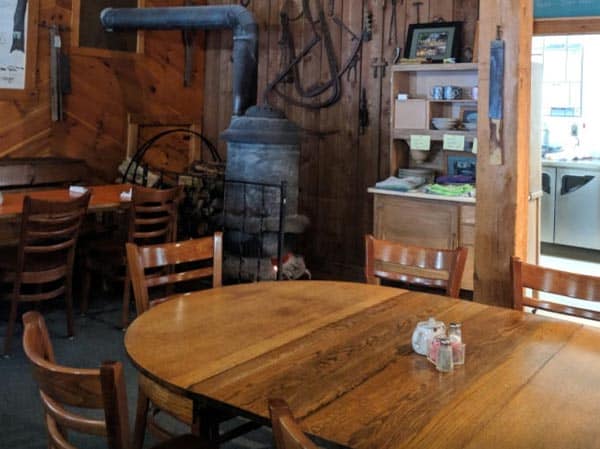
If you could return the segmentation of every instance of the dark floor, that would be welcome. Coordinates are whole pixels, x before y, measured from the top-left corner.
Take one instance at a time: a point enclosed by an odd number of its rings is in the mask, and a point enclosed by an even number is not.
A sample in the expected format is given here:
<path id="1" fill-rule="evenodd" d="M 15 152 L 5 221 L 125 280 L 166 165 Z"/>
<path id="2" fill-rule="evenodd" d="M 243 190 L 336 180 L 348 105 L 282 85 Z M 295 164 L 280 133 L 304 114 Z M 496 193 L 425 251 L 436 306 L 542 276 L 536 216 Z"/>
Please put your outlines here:
<path id="1" fill-rule="evenodd" d="M 76 314 L 76 336 L 73 340 L 66 338 L 66 323 L 64 311 L 57 306 L 61 304 L 42 304 L 40 311 L 44 316 L 51 335 L 57 360 L 61 364 L 80 367 L 98 367 L 102 360 L 118 360 L 124 363 L 131 420 L 129 425 L 133 430 L 133 417 L 137 392 L 135 370 L 128 360 L 124 350 L 123 341 L 124 332 L 116 326 L 120 318 L 119 299 L 100 300 L 96 299 L 86 317 Z M 47 442 L 38 392 L 31 376 L 31 371 L 21 346 L 22 327 L 19 325 L 13 341 L 13 350 L 10 358 L 0 358 L 0 449 L 43 449 L 47 447 Z M 263 449 L 271 446 L 271 436 L 269 428 L 262 428 L 226 444 L 225 449 Z M 89 449 L 106 448 L 106 441 L 97 437 L 82 437 L 72 434 L 71 439 L 79 447 Z M 0 337 L 5 338 L 7 309 L 5 303 L 0 306 Z M 146 446 L 151 446 L 151 437 L 146 437 Z"/>

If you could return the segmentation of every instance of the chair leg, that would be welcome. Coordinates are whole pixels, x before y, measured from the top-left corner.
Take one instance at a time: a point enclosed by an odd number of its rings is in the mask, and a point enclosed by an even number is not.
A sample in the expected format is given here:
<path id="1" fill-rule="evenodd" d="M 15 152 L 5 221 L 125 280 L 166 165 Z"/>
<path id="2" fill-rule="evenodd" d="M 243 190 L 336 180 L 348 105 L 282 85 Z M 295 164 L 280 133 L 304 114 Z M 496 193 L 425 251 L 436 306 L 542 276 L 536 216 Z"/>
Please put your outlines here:
<path id="1" fill-rule="evenodd" d="M 122 319 L 122 328 L 124 329 L 128 327 L 129 321 L 129 312 L 131 293 L 131 283 L 129 273 L 130 272 L 126 269 L 124 284 L 123 296 Z"/>
<path id="2" fill-rule="evenodd" d="M 10 355 L 11 344 L 13 335 L 14 333 L 16 320 L 17 316 L 18 302 L 16 295 L 14 295 L 11 301 L 11 305 L 8 324 L 7 329 L 7 333 L 5 338 L 4 351 L 4 356 L 6 357 Z"/>
<path id="3" fill-rule="evenodd" d="M 68 337 L 74 336 L 73 306 L 72 305 L 72 280 L 71 276 L 68 276 L 65 283 L 65 295 L 66 309 L 67 327 L 67 331 Z"/>
<path id="4" fill-rule="evenodd" d="M 147 397 L 139 387 L 138 390 L 138 395 L 134 431 L 132 445 L 132 449 L 142 449 L 144 441 L 147 424 L 147 416 L 149 409 L 149 401 Z"/>

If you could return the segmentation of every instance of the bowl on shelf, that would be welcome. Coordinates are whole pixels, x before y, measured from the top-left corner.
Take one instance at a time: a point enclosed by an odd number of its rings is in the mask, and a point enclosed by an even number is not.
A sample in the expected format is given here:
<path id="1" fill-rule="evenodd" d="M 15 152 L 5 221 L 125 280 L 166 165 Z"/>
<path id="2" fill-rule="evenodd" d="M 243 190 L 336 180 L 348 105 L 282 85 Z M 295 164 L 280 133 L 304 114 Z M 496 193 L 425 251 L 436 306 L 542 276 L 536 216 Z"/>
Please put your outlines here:
<path id="1" fill-rule="evenodd" d="M 458 121 L 459 120 L 454 118 L 438 117 L 434 117 L 431 121 L 434 128 L 440 130 L 448 130 L 453 129 L 455 128 Z"/>
<path id="2" fill-rule="evenodd" d="M 463 122 L 463 127 L 468 131 L 476 131 L 477 129 L 477 123 L 471 122 Z"/>
<path id="3" fill-rule="evenodd" d="M 421 164 L 427 159 L 429 152 L 430 151 L 418 150 L 410 150 L 410 153 L 411 157 L 416 164 Z"/>

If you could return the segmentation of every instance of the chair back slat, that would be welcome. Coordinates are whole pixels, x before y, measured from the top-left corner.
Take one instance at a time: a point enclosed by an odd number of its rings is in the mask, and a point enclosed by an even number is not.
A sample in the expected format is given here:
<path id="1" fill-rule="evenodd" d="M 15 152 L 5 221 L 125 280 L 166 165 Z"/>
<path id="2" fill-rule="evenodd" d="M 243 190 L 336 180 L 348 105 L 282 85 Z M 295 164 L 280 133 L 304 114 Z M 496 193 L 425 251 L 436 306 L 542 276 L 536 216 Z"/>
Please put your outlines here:
<path id="1" fill-rule="evenodd" d="M 182 190 L 181 186 L 169 189 L 161 190 L 138 186 L 134 186 L 132 194 L 132 204 L 130 214 L 128 238 L 128 242 L 134 242 L 138 244 L 153 244 L 173 241 L 176 235 L 177 211 L 179 201 L 182 194 Z"/>
<path id="2" fill-rule="evenodd" d="M 63 266 L 68 267 L 73 255 L 80 227 L 88 206 L 91 194 L 88 192 L 72 200 L 57 202 L 33 199 L 28 196 L 24 197 L 21 225 L 21 235 L 17 258 L 16 279 L 17 284 L 23 283 L 23 271 L 36 271 L 29 267 L 43 258 L 47 261 L 52 263 L 52 267 Z M 36 283 L 34 278 L 31 282 Z"/>
<path id="3" fill-rule="evenodd" d="M 51 441 L 50 447 L 73 448 L 67 439 L 67 429 L 96 435 L 106 435 L 109 449 L 129 449 L 129 429 L 124 377 L 122 364 L 118 362 L 104 362 L 100 369 L 77 369 L 56 364 L 51 344 L 43 317 L 37 312 L 28 312 L 23 317 L 24 328 L 23 343 L 24 351 L 32 365 L 34 378 L 38 385 L 45 412 L 48 434 Z M 69 410 L 65 406 L 89 409 L 104 410 L 104 420 L 92 419 Z"/>
<path id="4" fill-rule="evenodd" d="M 99 436 L 107 436 L 107 431 L 104 420 L 90 418 L 71 412 L 49 396 L 40 389 L 40 395 L 45 412 L 61 427 L 71 429 L 83 433 L 91 434 Z M 102 408 L 102 405 L 92 408 Z"/>
<path id="5" fill-rule="evenodd" d="M 554 301 L 547 295 L 540 299 L 539 293 L 543 292 L 600 304 L 600 277 L 585 275 L 548 268 L 523 262 L 517 257 L 512 257 L 511 262 L 513 286 L 513 306 L 521 311 L 524 306 L 542 310 L 595 320 L 600 320 L 600 307 L 587 309 L 582 305 L 573 306 Z M 526 295 L 523 289 L 532 289 L 533 295 Z"/>
<path id="6" fill-rule="evenodd" d="M 166 286 L 181 282 L 204 278 L 213 275 L 212 286 L 217 287 L 222 285 L 222 233 L 216 232 L 214 236 L 184 241 L 139 247 L 132 243 L 126 244 L 128 265 L 132 282 L 138 316 L 152 306 L 148 289 L 160 286 Z M 177 269 L 183 264 L 205 261 L 212 259 L 212 266 L 208 267 Z M 147 274 L 146 269 L 158 269 L 164 267 L 170 269 L 167 273 L 158 273 Z M 162 302 L 166 298 L 160 298 Z"/>
<path id="7" fill-rule="evenodd" d="M 280 399 L 269 399 L 268 403 L 271 420 L 272 431 L 276 449 L 318 449 L 317 445 L 310 440 L 304 433 L 292 414 L 286 402 Z"/>
<path id="8" fill-rule="evenodd" d="M 378 284 L 381 278 L 402 282 L 412 285 L 417 285 L 444 289 L 448 296 L 457 297 L 459 293 L 467 255 L 467 248 L 458 248 L 453 250 L 428 248 L 406 245 L 398 242 L 376 239 L 371 235 L 366 235 L 365 240 L 366 255 L 365 272 L 367 283 Z"/>

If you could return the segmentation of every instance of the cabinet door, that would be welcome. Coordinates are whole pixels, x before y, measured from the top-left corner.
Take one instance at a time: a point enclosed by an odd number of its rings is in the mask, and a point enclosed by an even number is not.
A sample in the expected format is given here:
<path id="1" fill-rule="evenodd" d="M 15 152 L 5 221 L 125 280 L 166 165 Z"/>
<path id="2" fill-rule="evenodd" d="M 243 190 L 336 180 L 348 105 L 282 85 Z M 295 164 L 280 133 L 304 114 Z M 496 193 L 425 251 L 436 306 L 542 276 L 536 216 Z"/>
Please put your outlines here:
<path id="1" fill-rule="evenodd" d="M 376 238 L 397 241 L 412 245 L 448 249 L 455 248 L 458 243 L 457 235 L 459 214 L 457 205 L 451 204 L 445 204 L 441 202 L 422 201 L 409 198 L 402 198 L 389 195 L 375 195 L 374 214 L 374 232 Z"/>

